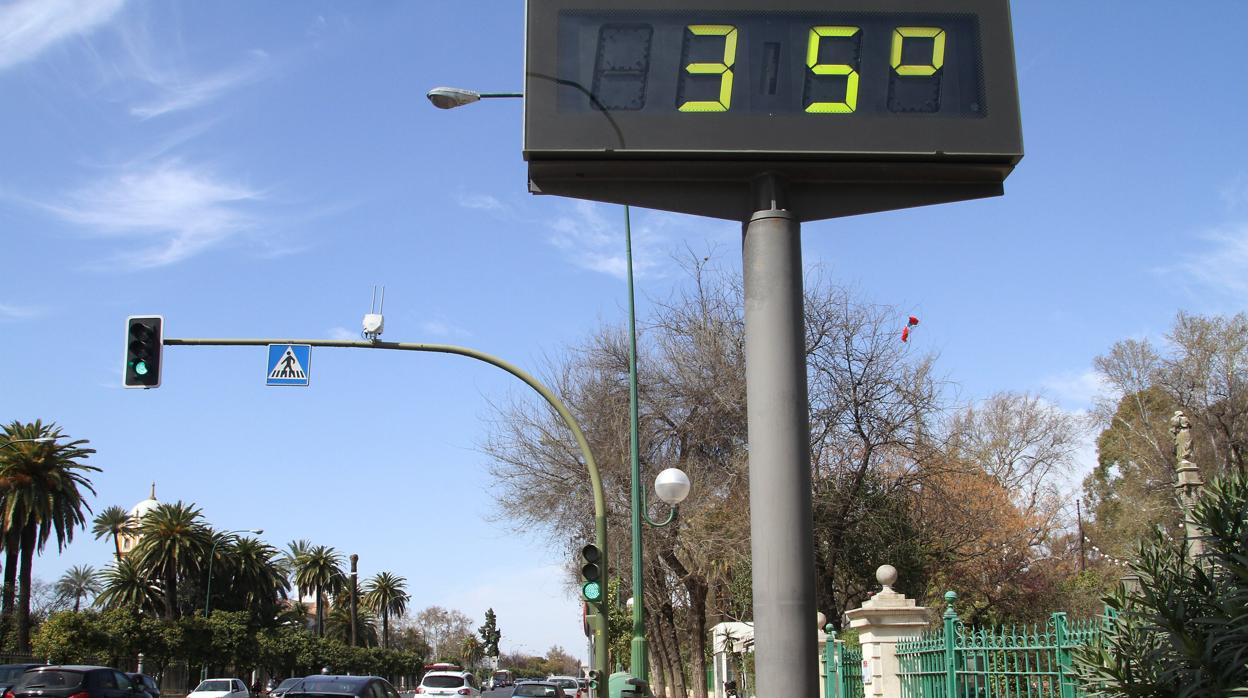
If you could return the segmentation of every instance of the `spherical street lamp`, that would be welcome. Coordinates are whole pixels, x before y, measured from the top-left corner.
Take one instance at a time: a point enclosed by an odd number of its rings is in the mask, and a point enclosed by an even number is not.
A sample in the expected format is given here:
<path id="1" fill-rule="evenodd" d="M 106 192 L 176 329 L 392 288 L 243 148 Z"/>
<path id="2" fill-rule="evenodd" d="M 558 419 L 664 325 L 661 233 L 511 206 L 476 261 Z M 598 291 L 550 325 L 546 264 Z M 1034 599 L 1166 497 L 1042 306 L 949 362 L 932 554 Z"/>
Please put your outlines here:
<path id="1" fill-rule="evenodd" d="M 659 498 L 666 503 L 674 506 L 679 504 L 688 496 L 691 486 L 690 478 L 681 470 L 677 468 L 668 468 L 659 473 L 655 481 L 655 489 Z"/>

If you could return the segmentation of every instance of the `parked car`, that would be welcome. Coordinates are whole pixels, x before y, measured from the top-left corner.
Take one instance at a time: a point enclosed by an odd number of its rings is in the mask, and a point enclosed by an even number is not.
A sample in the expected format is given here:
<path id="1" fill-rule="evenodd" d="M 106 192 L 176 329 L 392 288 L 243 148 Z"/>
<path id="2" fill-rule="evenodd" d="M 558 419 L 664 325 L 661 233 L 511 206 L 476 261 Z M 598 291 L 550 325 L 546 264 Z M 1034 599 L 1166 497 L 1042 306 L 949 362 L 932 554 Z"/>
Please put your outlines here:
<path id="1" fill-rule="evenodd" d="M 276 686 L 270 690 L 270 694 L 271 698 L 282 698 L 289 691 L 305 679 L 301 677 L 292 677 L 283 680 Z"/>
<path id="2" fill-rule="evenodd" d="M 578 678 L 573 676 L 550 676 L 545 681 L 557 684 L 563 690 L 565 698 L 584 698 L 588 694 L 583 694 L 580 689 Z"/>
<path id="3" fill-rule="evenodd" d="M 472 673 L 459 670 L 442 670 L 437 669 L 426 672 L 414 692 L 419 695 L 442 696 L 481 696 L 481 691 L 476 678 Z"/>
<path id="4" fill-rule="evenodd" d="M 160 698 L 160 689 L 155 679 L 144 674 L 136 673 L 128 673 L 126 674 L 135 685 L 139 687 L 146 693 L 149 698 Z"/>
<path id="5" fill-rule="evenodd" d="M 300 680 L 285 692 L 285 698 L 329 698 L 340 697 L 371 698 L 400 698 L 397 690 L 384 678 L 372 676 L 312 675 Z"/>
<path id="6" fill-rule="evenodd" d="M 519 681 L 515 684 L 512 697 L 555 698 L 563 698 L 562 688 L 556 683 L 544 681 Z"/>
<path id="7" fill-rule="evenodd" d="M 41 664 L 27 663 L 29 664 L 10 664 L 0 665 L 0 695 L 12 688 L 24 672 L 29 669 L 45 666 Z"/>
<path id="8" fill-rule="evenodd" d="M 34 668 L 23 673 L 15 685 L 4 694 L 4 698 L 136 698 L 145 692 L 137 686 L 124 673 L 105 667 L 82 665 L 53 665 Z"/>
<path id="9" fill-rule="evenodd" d="M 250 691 L 240 679 L 232 678 L 216 678 L 203 680 L 192 692 L 188 694 L 186 698 L 251 698 Z"/>

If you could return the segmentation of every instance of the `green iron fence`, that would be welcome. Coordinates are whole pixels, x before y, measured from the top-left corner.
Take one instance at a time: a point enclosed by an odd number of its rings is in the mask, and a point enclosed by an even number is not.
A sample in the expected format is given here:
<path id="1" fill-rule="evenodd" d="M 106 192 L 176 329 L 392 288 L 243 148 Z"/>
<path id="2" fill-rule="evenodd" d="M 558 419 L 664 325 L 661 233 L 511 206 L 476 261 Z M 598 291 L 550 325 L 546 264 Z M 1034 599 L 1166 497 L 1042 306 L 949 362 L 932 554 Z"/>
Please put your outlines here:
<path id="1" fill-rule="evenodd" d="M 845 647 L 844 642 L 835 639 L 835 633 L 829 624 L 827 632 L 827 642 L 825 650 L 825 698 L 864 698 L 862 679 L 862 649 Z"/>
<path id="2" fill-rule="evenodd" d="M 899 641 L 896 646 L 903 698 L 1082 698 L 1083 693 L 1072 675 L 1070 649 L 1094 642 L 1101 628 L 1101 620 L 1069 622 L 1064 613 L 1054 613 L 1045 625 L 968 628 L 960 622 L 952 606 L 957 594 L 948 591 L 942 630 L 929 632 L 917 637 Z"/>

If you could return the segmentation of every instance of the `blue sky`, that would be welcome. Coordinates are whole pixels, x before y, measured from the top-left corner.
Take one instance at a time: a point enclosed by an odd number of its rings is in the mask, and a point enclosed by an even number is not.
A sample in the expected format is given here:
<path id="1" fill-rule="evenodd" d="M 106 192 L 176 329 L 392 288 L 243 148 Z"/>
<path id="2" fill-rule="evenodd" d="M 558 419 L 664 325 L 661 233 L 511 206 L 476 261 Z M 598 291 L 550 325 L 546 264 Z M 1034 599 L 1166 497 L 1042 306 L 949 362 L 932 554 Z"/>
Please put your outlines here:
<path id="1" fill-rule="evenodd" d="M 578 602 L 565 589 L 559 560 L 537 533 L 517 534 L 498 521 L 481 443 L 491 402 L 526 393 L 498 369 L 450 356 L 314 349 L 311 389 L 264 388 L 264 349 L 168 348 L 162 388 L 132 392 L 119 388 L 125 316 L 161 312 L 168 337 L 355 337 L 375 284 L 386 285 L 386 339 L 465 344 L 534 369 L 600 324 L 624 321 L 622 209 L 528 195 L 520 147 L 520 102 L 498 100 L 448 112 L 431 108 L 423 93 L 437 84 L 507 92 L 522 88 L 523 4 L 517 0 L 344 3 L 17 0 L 0 4 L 0 421 L 51 419 L 98 449 L 95 508 L 136 503 L 155 479 L 160 499 L 195 501 L 218 528 L 262 528 L 277 547 L 298 536 L 359 554 L 364 575 L 385 569 L 408 577 L 415 609 L 441 603 L 480 619 L 488 605 L 498 610 L 504 648 L 541 652 L 556 643 L 583 655 Z M 1248 88 L 1237 58 L 1248 4 L 1233 1 L 1015 2 L 1013 7 L 1026 156 L 998 199 L 806 224 L 804 257 L 870 299 L 922 317 L 915 348 L 934 351 L 966 401 L 1006 389 L 1043 391 L 1066 410 L 1085 409 L 1095 389 L 1090 360 L 1119 338 L 1160 337 L 1179 308 L 1204 313 L 1242 311 L 1248 294 Z M 634 211 L 640 313 L 684 282 L 672 258 L 685 250 L 712 251 L 725 269 L 739 266 L 739 225 L 687 216 Z M 52 580 L 71 564 L 106 564 L 110 547 L 83 534 L 63 554 L 45 553 L 36 574 Z"/>

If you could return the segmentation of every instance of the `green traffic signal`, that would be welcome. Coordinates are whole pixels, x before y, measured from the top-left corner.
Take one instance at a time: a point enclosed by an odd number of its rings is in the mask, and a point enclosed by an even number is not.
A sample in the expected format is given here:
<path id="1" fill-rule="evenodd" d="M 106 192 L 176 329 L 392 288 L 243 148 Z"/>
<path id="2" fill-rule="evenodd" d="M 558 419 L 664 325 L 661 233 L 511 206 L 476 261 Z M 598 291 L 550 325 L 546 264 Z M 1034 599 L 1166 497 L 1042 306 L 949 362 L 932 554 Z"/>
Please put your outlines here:
<path id="1" fill-rule="evenodd" d="M 127 341 L 123 380 L 123 386 L 127 388 L 155 388 L 161 385 L 161 358 L 163 346 L 163 317 L 156 315 L 149 316 L 132 316 L 127 318 L 126 335 Z"/>
<path id="2" fill-rule="evenodd" d="M 601 585 L 596 581 L 588 581 L 583 584 L 582 589 L 583 595 L 586 600 L 592 602 L 596 602 L 600 600 L 602 595 Z"/>

